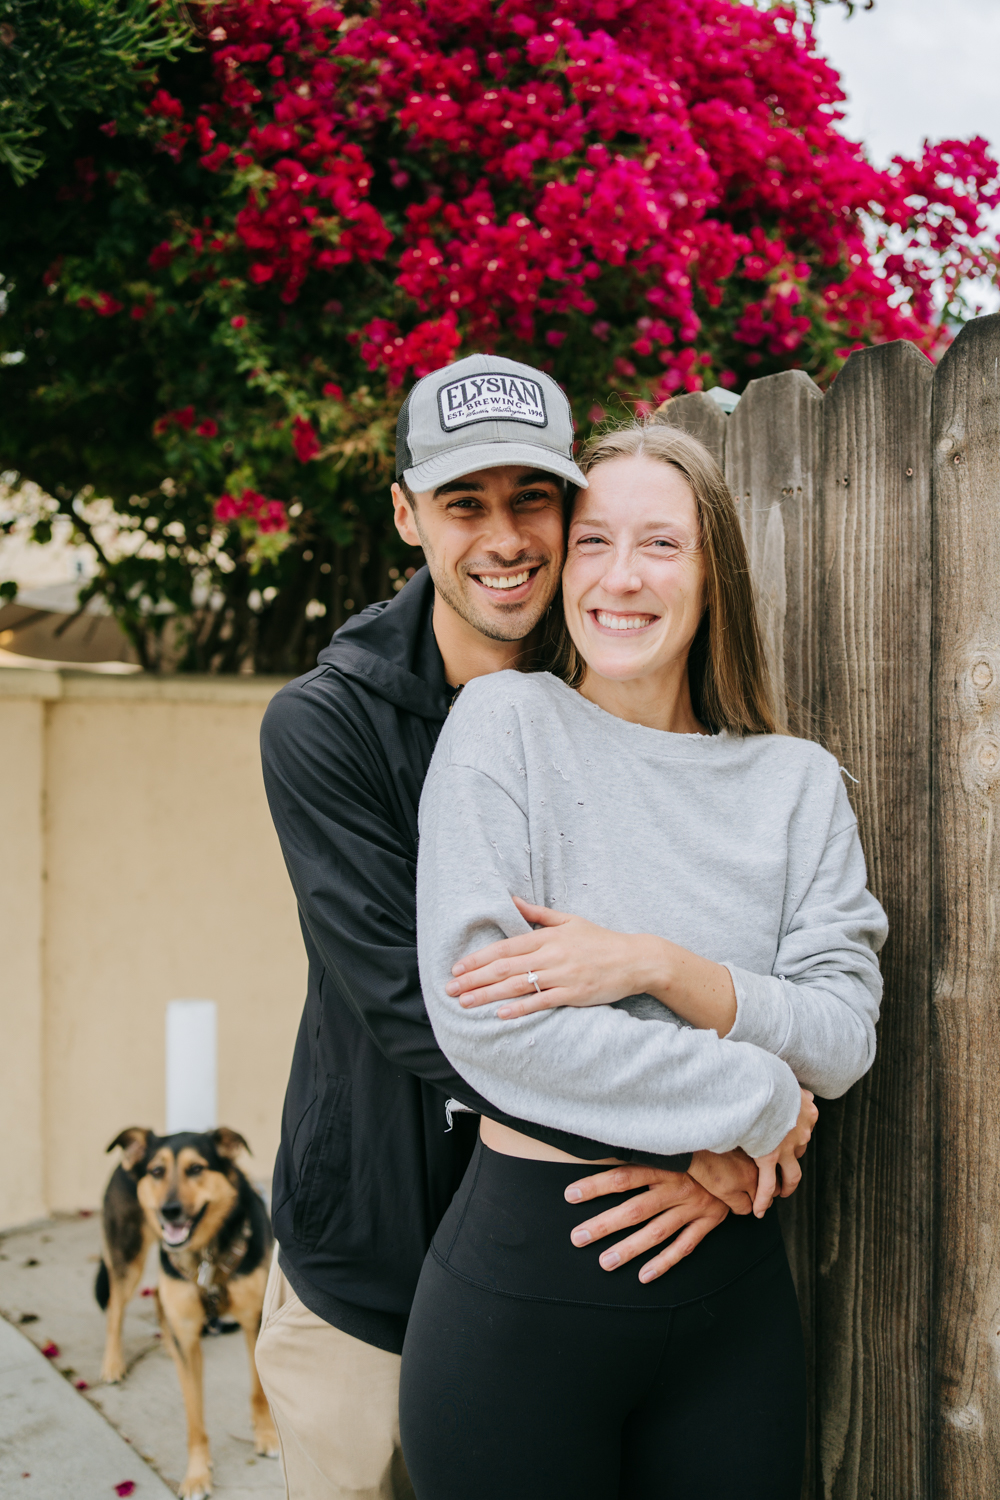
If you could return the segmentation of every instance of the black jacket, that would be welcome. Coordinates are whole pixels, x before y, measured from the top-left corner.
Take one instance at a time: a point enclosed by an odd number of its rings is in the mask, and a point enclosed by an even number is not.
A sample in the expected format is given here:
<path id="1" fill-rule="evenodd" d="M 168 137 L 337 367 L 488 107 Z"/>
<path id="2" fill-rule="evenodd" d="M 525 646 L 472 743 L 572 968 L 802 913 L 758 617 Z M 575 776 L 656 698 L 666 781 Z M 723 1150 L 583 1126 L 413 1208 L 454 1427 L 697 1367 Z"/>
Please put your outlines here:
<path id="1" fill-rule="evenodd" d="M 267 798 L 297 899 L 309 964 L 308 990 L 286 1095 L 273 1187 L 273 1219 L 283 1270 L 302 1301 L 326 1321 L 378 1347 L 399 1352 L 422 1259 L 468 1163 L 478 1123 L 473 1115 L 454 1114 L 451 1128 L 444 1105 L 453 1097 L 498 1120 L 507 1119 L 466 1085 L 437 1046 L 421 998 L 416 951 L 415 898 L 418 802 L 433 749 L 453 699 L 431 625 L 434 586 L 423 568 L 392 601 L 370 607 L 338 630 L 315 670 L 288 684 L 272 699 L 263 720 L 261 740 Z M 515 1127 L 591 1161 L 612 1154 L 610 1147 L 512 1120 Z M 662 1162 L 686 1169 L 687 1157 Z"/>

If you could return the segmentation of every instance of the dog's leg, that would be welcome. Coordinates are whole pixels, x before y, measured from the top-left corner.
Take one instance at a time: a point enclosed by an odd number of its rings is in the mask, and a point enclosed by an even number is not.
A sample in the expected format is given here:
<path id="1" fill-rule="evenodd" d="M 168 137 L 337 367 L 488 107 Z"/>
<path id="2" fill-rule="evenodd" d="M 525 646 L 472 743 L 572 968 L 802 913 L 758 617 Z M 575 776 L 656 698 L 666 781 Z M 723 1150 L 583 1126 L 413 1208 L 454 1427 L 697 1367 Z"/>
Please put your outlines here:
<path id="1" fill-rule="evenodd" d="M 123 1320 L 126 1307 L 138 1288 L 143 1272 L 149 1246 L 154 1238 L 150 1232 L 145 1232 L 142 1238 L 141 1249 L 137 1258 L 129 1263 L 117 1265 L 106 1247 L 104 1251 L 104 1262 L 108 1273 L 109 1293 L 106 1321 L 106 1339 L 101 1378 L 106 1383 L 117 1383 L 126 1375 L 126 1365 L 122 1345 Z"/>
<path id="2" fill-rule="evenodd" d="M 203 1500 L 212 1493 L 210 1449 L 203 1416 L 203 1371 L 201 1333 L 205 1315 L 198 1289 L 191 1283 L 161 1274 L 158 1290 L 161 1330 L 176 1366 L 186 1413 L 188 1446 L 187 1471 L 178 1492 L 183 1500 Z"/>
<path id="3" fill-rule="evenodd" d="M 250 1369 L 250 1394 L 251 1416 L 255 1439 L 255 1452 L 270 1457 L 279 1457 L 279 1441 L 267 1400 L 261 1385 L 255 1361 L 255 1348 L 260 1326 L 268 1269 L 266 1262 L 246 1277 L 238 1277 L 229 1283 L 229 1312 L 242 1326 L 246 1339 Z"/>

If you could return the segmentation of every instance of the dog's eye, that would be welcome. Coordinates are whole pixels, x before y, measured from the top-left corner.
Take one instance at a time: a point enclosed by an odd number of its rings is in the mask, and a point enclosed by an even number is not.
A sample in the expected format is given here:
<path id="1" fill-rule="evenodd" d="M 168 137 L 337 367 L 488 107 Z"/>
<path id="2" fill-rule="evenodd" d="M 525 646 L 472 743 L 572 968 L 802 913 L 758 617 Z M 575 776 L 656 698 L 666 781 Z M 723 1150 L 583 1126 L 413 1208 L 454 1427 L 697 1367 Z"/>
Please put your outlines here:
<path id="1" fill-rule="evenodd" d="M 165 1175 L 165 1169 L 161 1166 L 157 1166 L 150 1169 L 149 1175 L 155 1179 L 162 1179 Z"/>
<path id="2" fill-rule="evenodd" d="M 200 1164 L 195 1163 L 189 1166 L 186 1170 L 186 1176 L 190 1178 L 196 1177 L 202 1174 L 204 1167 Z"/>

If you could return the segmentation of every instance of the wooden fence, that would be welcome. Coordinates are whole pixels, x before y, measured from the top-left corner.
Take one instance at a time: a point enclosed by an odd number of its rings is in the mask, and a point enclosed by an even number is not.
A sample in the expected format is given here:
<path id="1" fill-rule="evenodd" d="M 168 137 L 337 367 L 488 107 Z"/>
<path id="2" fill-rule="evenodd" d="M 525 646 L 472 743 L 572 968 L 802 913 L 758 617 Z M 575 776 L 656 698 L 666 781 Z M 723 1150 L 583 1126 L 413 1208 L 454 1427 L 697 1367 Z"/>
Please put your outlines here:
<path id="1" fill-rule="evenodd" d="M 843 1100 L 823 1105 L 803 1188 L 787 1206 L 787 1235 L 806 1325 L 812 1392 L 805 1500 L 983 1500 L 1000 1494 L 1000 985 L 997 958 L 1000 840 L 993 835 L 1000 796 L 1000 314 L 968 324 L 936 368 L 913 345 L 902 341 L 855 353 L 825 396 L 802 372 L 753 381 L 729 418 L 706 395 L 682 395 L 660 410 L 663 418 L 698 435 L 719 458 L 741 507 L 775 678 L 789 699 L 789 727 L 824 742 L 848 772 L 873 888 L 890 916 L 878 1058 L 869 1076 Z"/>

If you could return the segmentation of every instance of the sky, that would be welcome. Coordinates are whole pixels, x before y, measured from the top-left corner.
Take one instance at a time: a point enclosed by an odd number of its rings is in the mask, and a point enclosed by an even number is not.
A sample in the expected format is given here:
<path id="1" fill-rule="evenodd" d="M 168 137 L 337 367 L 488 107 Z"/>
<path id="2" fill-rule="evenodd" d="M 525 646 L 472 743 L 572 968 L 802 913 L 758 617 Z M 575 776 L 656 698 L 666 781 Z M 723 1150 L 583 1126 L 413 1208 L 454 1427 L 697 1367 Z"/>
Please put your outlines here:
<path id="1" fill-rule="evenodd" d="M 877 0 L 871 12 L 858 7 L 850 18 L 841 5 L 820 6 L 816 30 L 821 52 L 838 71 L 848 100 L 844 132 L 864 142 L 875 165 L 885 166 L 895 154 L 916 156 L 924 139 L 967 138 L 982 134 L 1000 154 L 1000 0 Z M 979 285 L 974 298 L 986 313 L 1000 310 L 1000 287 Z M 1000 235 L 1000 209 L 992 215 L 993 232 Z"/>
<path id="2" fill-rule="evenodd" d="M 915 155 L 923 139 L 960 138 L 981 134 L 1000 150 L 1000 0 L 877 0 L 873 11 L 856 10 L 849 19 L 840 5 L 822 6 L 816 29 L 822 52 L 840 73 L 848 101 L 847 131 L 864 141 L 873 160 L 882 167 L 896 153 Z"/>

